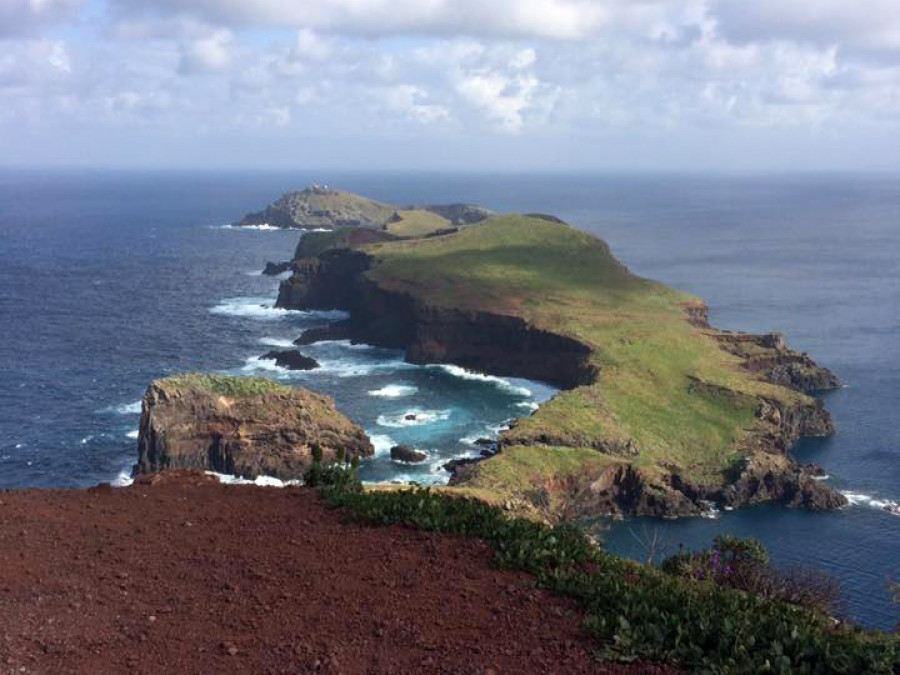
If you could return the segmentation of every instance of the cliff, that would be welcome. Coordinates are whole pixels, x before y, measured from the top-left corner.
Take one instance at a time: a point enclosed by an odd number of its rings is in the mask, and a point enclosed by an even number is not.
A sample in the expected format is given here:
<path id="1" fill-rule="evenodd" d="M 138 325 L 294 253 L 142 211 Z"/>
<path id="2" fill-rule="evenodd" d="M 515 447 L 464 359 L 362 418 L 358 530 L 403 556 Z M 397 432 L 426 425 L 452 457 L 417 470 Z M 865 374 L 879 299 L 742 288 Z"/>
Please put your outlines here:
<path id="1" fill-rule="evenodd" d="M 241 226 L 266 225 L 279 228 L 336 229 L 353 227 L 391 231 L 401 236 L 422 236 L 437 230 L 479 222 L 493 213 L 476 205 L 460 204 L 410 206 L 399 206 L 387 204 L 348 192 L 317 185 L 305 189 L 286 193 L 261 211 L 246 214 L 236 225 Z"/>
<path id="2" fill-rule="evenodd" d="M 546 216 L 501 216 L 446 236 L 327 249 L 312 258 L 295 260 L 295 274 L 280 286 L 278 305 L 283 307 L 349 310 L 351 318 L 337 327 L 343 337 L 406 350 L 407 360 L 420 363 L 447 362 L 498 375 L 522 376 L 554 383 L 565 390 L 501 436 L 499 453 L 481 462 L 462 466 L 451 482 L 471 490 L 486 490 L 499 495 L 513 508 L 555 518 L 605 514 L 652 515 L 697 515 L 713 504 L 731 507 L 766 501 L 811 508 L 835 508 L 845 500 L 789 456 L 789 449 L 799 437 L 829 435 L 833 430 L 828 412 L 808 392 L 835 387 L 838 379 L 804 355 L 789 349 L 778 334 L 756 336 L 720 331 L 709 326 L 702 301 L 630 273 L 599 240 Z"/>
<path id="3" fill-rule="evenodd" d="M 312 392 L 285 386 L 260 378 L 237 378 L 204 374 L 189 374 L 156 380 L 149 386 L 143 400 L 138 443 L 139 457 L 134 469 L 135 474 L 150 473 L 166 469 L 204 469 L 251 479 L 264 475 L 287 480 L 300 478 L 311 462 L 313 449 L 318 448 L 322 452 L 324 464 L 332 462 L 340 449 L 350 458 L 373 455 L 374 449 L 362 429 L 336 410 L 332 399 Z"/>

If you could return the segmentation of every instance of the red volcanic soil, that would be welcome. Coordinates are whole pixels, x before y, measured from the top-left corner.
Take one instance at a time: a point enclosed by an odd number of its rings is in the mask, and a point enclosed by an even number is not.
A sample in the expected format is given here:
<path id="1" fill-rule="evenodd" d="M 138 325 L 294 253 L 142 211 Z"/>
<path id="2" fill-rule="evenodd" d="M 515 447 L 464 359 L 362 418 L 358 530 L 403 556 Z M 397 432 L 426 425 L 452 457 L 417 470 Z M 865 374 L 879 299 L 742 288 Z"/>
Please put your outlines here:
<path id="1" fill-rule="evenodd" d="M 202 474 L 181 474 L 122 489 L 99 487 L 84 491 L 0 492 L 0 673 L 148 673 L 565 673 L 664 673 L 665 669 L 639 665 L 601 665 L 592 658 L 592 642 L 580 629 L 581 616 L 572 603 L 533 588 L 527 575 L 492 568 L 489 547 L 478 540 L 431 534 L 403 527 L 375 528 L 348 521 L 340 512 L 327 508 L 312 489 L 220 485 Z"/>

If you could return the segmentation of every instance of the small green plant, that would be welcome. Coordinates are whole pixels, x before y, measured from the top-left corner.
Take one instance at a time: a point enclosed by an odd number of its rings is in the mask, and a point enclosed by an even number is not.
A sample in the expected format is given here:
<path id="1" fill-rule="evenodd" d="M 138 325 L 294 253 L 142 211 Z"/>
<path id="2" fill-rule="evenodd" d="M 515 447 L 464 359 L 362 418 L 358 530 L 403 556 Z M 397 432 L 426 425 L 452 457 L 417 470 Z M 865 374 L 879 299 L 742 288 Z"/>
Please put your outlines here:
<path id="1" fill-rule="evenodd" d="M 353 493 L 362 491 L 362 484 L 358 477 L 359 461 L 358 455 L 351 460 L 347 459 L 346 452 L 342 447 L 335 452 L 335 462 L 327 466 L 323 466 L 323 451 L 317 444 L 311 447 L 312 462 L 304 473 L 304 484 L 310 487 L 321 488 L 329 492 L 333 491 Z"/>

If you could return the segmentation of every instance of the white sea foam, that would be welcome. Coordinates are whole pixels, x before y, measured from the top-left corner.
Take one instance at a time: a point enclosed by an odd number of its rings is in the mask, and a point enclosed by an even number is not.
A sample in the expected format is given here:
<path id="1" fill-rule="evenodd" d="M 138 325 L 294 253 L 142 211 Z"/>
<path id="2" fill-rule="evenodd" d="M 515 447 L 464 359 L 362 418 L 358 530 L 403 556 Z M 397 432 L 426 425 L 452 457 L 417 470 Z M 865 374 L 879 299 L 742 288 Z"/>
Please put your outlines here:
<path id="1" fill-rule="evenodd" d="M 848 491 L 842 491 L 841 493 L 848 501 L 851 506 L 861 506 L 868 507 L 880 510 L 896 515 L 900 515 L 900 505 L 897 501 L 875 497 L 861 493 L 856 493 Z"/>
<path id="2" fill-rule="evenodd" d="M 418 388 L 411 385 L 407 385 L 391 384 L 375 390 L 368 391 L 369 395 L 377 397 L 390 398 L 399 398 L 412 395 L 418 392 Z"/>
<path id="3" fill-rule="evenodd" d="M 107 413 L 113 413 L 125 415 L 136 414 L 140 414 L 142 407 L 142 401 L 138 400 L 130 403 L 122 403 L 124 404 L 109 406 L 98 412 Z"/>
<path id="4" fill-rule="evenodd" d="M 309 231 L 304 228 L 295 227 L 285 228 L 273 226 L 267 223 L 248 225 L 237 225 L 229 223 L 217 226 L 211 226 L 212 229 L 230 230 L 239 231 L 259 231 L 263 232 L 282 231 L 299 231 L 304 232 Z"/>
<path id="5" fill-rule="evenodd" d="M 318 347 L 337 346 L 337 347 L 359 351 L 367 351 L 381 349 L 372 345 L 364 343 L 354 343 L 347 339 L 342 340 L 322 340 L 312 343 Z"/>
<path id="6" fill-rule="evenodd" d="M 428 367 L 438 368 L 453 376 L 466 380 L 479 381 L 493 384 L 511 393 L 522 396 L 529 396 L 533 393 L 528 389 L 524 387 L 516 385 L 506 379 L 499 377 L 476 372 L 451 364 L 437 364 Z"/>
<path id="7" fill-rule="evenodd" d="M 132 431 L 127 432 L 126 437 L 132 439 L 137 439 L 139 436 L 139 430 L 132 430 Z"/>
<path id="8" fill-rule="evenodd" d="M 467 436 L 459 439 L 459 443 L 467 445 L 476 445 L 476 443 L 479 439 L 484 438 L 484 436 L 476 435 L 470 435 L 472 436 Z"/>
<path id="9" fill-rule="evenodd" d="M 533 401 L 525 401 L 516 403 L 516 407 L 518 407 L 530 411 L 535 411 L 539 408 L 539 404 Z"/>
<path id="10" fill-rule="evenodd" d="M 331 373 L 343 378 L 364 376 L 380 370 L 394 370 L 415 367 L 398 359 L 393 359 L 375 362 L 366 362 L 351 358 L 319 360 L 320 367 L 315 372 Z"/>
<path id="11" fill-rule="evenodd" d="M 244 273 L 247 276 L 261 276 L 262 274 L 262 270 L 256 270 L 254 271 L 248 271 Z"/>
<path id="12" fill-rule="evenodd" d="M 80 444 L 85 445 L 95 438 L 95 436 L 93 435 L 89 435 L 85 437 L 84 437 L 80 440 Z"/>
<path id="13" fill-rule="evenodd" d="M 140 414 L 142 407 L 142 400 L 120 405 L 115 408 L 115 411 L 120 414 Z"/>
<path id="14" fill-rule="evenodd" d="M 285 348 L 289 348 L 294 346 L 292 339 L 282 338 L 264 337 L 259 340 L 261 344 L 269 346 Z"/>
<path id="15" fill-rule="evenodd" d="M 818 481 L 824 481 L 828 480 L 832 477 L 831 476 L 827 474 L 822 474 L 824 475 L 817 475 L 811 476 L 812 479 Z"/>
<path id="16" fill-rule="evenodd" d="M 376 421 L 381 426 L 398 428 L 427 425 L 439 421 L 445 420 L 449 418 L 451 414 L 451 410 L 423 410 L 416 408 L 399 413 L 379 415 Z"/>
<path id="17" fill-rule="evenodd" d="M 705 500 L 699 500 L 703 507 L 703 510 L 700 515 L 704 518 L 711 519 L 718 519 L 720 515 L 720 512 L 714 502 Z"/>
<path id="18" fill-rule="evenodd" d="M 131 475 L 131 471 L 128 469 L 124 469 L 119 472 L 116 478 L 111 481 L 111 484 L 116 487 L 126 487 L 134 483 L 134 481 Z"/>
<path id="19" fill-rule="evenodd" d="M 299 485 L 303 482 L 299 480 L 283 480 L 269 476 L 259 476 L 252 480 L 243 478 L 236 476 L 207 471 L 205 473 L 216 477 L 222 484 L 233 485 L 254 485 L 264 487 L 285 487 Z"/>
<path id="20" fill-rule="evenodd" d="M 263 371 L 284 375 L 288 375 L 298 371 L 292 371 L 276 364 L 275 360 L 271 359 L 263 359 L 258 356 L 253 356 L 246 359 L 245 365 L 241 369 L 246 372 Z"/>
<path id="21" fill-rule="evenodd" d="M 396 441 L 388 435 L 378 434 L 368 434 L 375 450 L 375 456 L 379 456 L 388 454 L 391 448 L 397 445 Z"/>
<path id="22" fill-rule="evenodd" d="M 292 314 L 297 315 L 302 313 L 295 310 L 289 310 L 275 307 L 269 298 L 238 297 L 225 299 L 208 311 L 214 314 L 251 318 L 262 320 L 278 320 L 283 319 Z"/>
<path id="23" fill-rule="evenodd" d="M 15 449 L 20 449 L 24 447 L 25 445 L 25 443 L 18 443 L 16 444 L 15 445 Z"/>

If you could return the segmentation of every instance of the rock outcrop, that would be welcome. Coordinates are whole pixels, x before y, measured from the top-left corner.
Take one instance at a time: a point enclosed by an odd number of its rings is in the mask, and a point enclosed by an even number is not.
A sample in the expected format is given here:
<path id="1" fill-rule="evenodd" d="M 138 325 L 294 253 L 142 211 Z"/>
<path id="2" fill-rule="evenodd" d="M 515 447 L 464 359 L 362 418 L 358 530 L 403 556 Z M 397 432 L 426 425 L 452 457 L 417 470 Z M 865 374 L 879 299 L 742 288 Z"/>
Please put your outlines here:
<path id="1" fill-rule="evenodd" d="M 324 464 L 333 463 L 341 450 L 347 458 L 371 456 L 375 449 L 361 428 L 336 410 L 333 399 L 308 391 L 285 386 L 260 378 L 240 378 L 203 374 L 188 374 L 156 380 L 150 384 L 143 400 L 138 445 L 139 455 L 134 474 L 151 473 L 166 469 L 203 469 L 253 479 L 261 475 L 287 480 L 300 478 L 311 463 L 314 448 L 321 450 Z"/>
<path id="2" fill-rule="evenodd" d="M 405 463 L 419 463 L 425 461 L 428 457 L 427 453 L 415 449 L 409 446 L 403 444 L 394 446 L 390 450 L 390 456 L 392 460 Z"/>
<path id="3" fill-rule="evenodd" d="M 287 349 L 285 350 L 273 350 L 259 357 L 264 360 L 274 360 L 276 365 L 291 370 L 311 370 L 319 367 L 318 363 L 315 359 L 303 355 L 299 350 Z"/>

